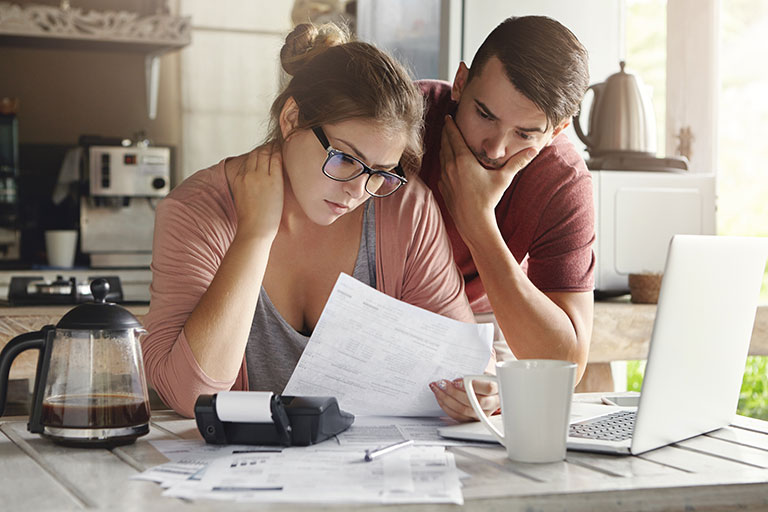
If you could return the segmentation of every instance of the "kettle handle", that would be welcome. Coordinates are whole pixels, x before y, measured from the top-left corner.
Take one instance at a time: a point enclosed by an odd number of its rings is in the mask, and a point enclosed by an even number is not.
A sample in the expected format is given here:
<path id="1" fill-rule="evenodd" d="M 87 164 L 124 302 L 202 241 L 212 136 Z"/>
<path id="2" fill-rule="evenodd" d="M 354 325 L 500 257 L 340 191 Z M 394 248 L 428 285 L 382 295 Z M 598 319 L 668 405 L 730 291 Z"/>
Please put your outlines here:
<path id="1" fill-rule="evenodd" d="M 47 332 L 44 328 L 43 330 L 22 334 L 9 341 L 0 353 L 0 416 L 2 416 L 5 408 L 9 376 L 11 366 L 14 359 L 22 352 L 29 349 L 37 349 L 42 350 L 45 346 Z"/>
<path id="2" fill-rule="evenodd" d="M 594 145 L 594 141 L 582 131 L 580 120 L 581 107 L 573 117 L 573 124 L 575 132 L 581 141 L 586 145 L 588 150 Z M 593 89 L 593 102 L 591 107 L 592 109 L 596 108 L 598 101 L 598 96 L 601 83 L 597 83 L 589 86 L 586 92 Z M 583 104 L 583 97 L 582 102 Z"/>

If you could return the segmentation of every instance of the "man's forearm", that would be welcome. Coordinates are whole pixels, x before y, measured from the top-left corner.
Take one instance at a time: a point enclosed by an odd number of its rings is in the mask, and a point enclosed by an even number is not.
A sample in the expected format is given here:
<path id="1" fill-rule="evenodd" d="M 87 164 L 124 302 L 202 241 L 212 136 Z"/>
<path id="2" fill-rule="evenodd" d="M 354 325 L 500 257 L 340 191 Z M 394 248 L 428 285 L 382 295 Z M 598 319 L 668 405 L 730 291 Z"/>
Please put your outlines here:
<path id="1" fill-rule="evenodd" d="M 475 241 L 465 239 L 470 250 L 496 319 L 508 345 L 517 358 L 543 358 L 568 360 L 579 364 L 579 379 L 585 368 L 591 331 L 591 317 L 587 326 L 577 318 L 571 318 L 567 312 L 533 284 L 525 274 L 494 225 L 492 230 L 489 226 L 484 234 L 480 234 Z"/>

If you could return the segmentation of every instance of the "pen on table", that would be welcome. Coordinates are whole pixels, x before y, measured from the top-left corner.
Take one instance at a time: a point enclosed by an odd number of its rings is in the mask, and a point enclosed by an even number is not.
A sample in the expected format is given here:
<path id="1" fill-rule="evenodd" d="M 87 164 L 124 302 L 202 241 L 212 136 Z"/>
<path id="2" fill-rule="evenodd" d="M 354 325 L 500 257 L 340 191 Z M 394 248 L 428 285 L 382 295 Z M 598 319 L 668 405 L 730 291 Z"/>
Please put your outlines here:
<path id="1" fill-rule="evenodd" d="M 374 459 L 408 446 L 414 445 L 414 440 L 407 440 L 399 442 L 380 448 L 371 450 L 371 449 L 366 450 L 364 460 L 367 462 L 373 461 Z"/>

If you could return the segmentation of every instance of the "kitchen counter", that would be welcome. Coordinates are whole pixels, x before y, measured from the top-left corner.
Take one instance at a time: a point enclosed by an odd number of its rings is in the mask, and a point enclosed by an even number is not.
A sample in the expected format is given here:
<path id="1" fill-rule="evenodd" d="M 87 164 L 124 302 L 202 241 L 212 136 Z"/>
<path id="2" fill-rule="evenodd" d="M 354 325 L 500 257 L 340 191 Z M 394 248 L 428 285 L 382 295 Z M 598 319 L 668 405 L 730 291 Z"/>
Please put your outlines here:
<path id="1" fill-rule="evenodd" d="M 595 302 L 594 326 L 587 371 L 578 391 L 597 391 L 612 388 L 609 362 L 614 361 L 646 359 L 657 305 L 634 304 L 625 299 Z M 0 308 L 0 349 L 17 334 L 38 330 L 46 324 L 55 324 L 72 306 L 32 306 L 30 307 Z M 768 356 L 768 304 L 758 307 L 749 354 Z M 27 351 L 17 358 L 11 369 L 11 378 L 21 379 L 35 377 L 37 351 Z M 130 306 L 126 308 L 140 319 L 148 312 L 148 306 Z"/>
<path id="2" fill-rule="evenodd" d="M 144 301 L 148 302 L 150 297 L 149 288 L 151 281 L 151 271 L 147 268 L 121 268 L 105 269 L 79 268 L 69 269 L 59 269 L 51 268 L 15 270 L 10 269 L 0 270 L 0 296 L 4 299 L 8 297 L 8 289 L 12 277 L 39 277 L 50 282 L 61 276 L 67 279 L 74 277 L 79 282 L 87 282 L 91 277 L 100 276 L 115 276 L 119 278 L 125 301 Z"/>
<path id="3" fill-rule="evenodd" d="M 615 384 L 610 363 L 614 361 L 643 360 L 647 357 L 656 311 L 656 304 L 632 304 L 627 298 L 595 302 L 594 325 L 587 367 L 584 376 L 575 391 L 580 392 L 607 391 L 613 390 Z M 768 305 L 758 306 L 749 351 L 750 355 L 768 356 Z"/>
<path id="4" fill-rule="evenodd" d="M 634 304 L 626 300 L 595 302 L 594 324 L 589 357 L 589 363 L 605 363 L 613 361 L 646 359 L 656 311 L 656 304 Z M 768 304 L 758 306 L 752 334 L 749 355 L 768 356 Z"/>
<path id="5" fill-rule="evenodd" d="M 57 320 L 47 323 L 55 323 L 70 310 L 76 305 L 51 305 L 49 306 L 20 306 L 14 307 L 4 306 L 0 306 L 0 320 L 7 317 L 21 319 L 33 319 L 38 318 L 42 319 L 50 317 Z M 145 315 L 149 309 L 149 304 L 140 304 L 136 305 L 132 304 L 120 304 L 138 317 Z M 30 330 L 35 330 L 45 324 L 42 324 L 36 328 Z"/>

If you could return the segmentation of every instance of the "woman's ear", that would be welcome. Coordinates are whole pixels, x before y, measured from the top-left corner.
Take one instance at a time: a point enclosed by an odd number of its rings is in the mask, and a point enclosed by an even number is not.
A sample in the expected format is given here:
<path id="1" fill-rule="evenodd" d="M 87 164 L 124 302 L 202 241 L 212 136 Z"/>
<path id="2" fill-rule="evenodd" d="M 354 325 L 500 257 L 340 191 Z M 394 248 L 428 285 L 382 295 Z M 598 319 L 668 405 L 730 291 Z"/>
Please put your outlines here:
<path id="1" fill-rule="evenodd" d="M 298 125 L 299 119 L 299 109 L 297 104 L 293 97 L 288 97 L 283 106 L 279 118 L 280 127 L 283 140 L 285 140 L 291 135 Z"/>

